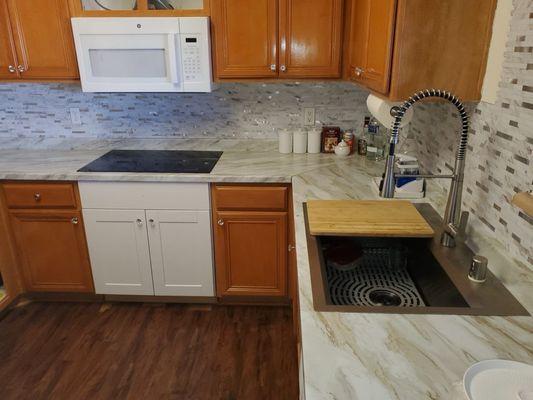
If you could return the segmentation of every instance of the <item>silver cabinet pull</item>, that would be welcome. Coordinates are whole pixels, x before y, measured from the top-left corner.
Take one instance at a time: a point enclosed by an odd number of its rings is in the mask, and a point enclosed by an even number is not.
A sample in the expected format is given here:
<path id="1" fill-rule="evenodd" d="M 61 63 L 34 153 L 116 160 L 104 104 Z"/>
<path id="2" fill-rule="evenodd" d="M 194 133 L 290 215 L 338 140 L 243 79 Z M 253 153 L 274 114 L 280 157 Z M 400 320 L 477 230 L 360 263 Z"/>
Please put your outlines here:
<path id="1" fill-rule="evenodd" d="M 149 219 L 149 223 L 150 223 L 152 227 L 155 227 L 155 220 L 153 219 Z"/>
<path id="2" fill-rule="evenodd" d="M 286 72 L 287 68 L 285 65 L 281 65 L 280 67 L 280 71 L 282 72 Z"/>
<path id="3" fill-rule="evenodd" d="M 143 223 L 142 219 L 139 219 L 139 217 L 136 221 L 138 226 L 142 226 L 143 224 Z"/>
<path id="4" fill-rule="evenodd" d="M 21 71 L 21 73 L 26 71 L 25 67 L 23 65 L 19 65 L 17 68 L 20 73 Z"/>
<path id="5" fill-rule="evenodd" d="M 71 220 L 71 222 L 73 225 L 77 225 L 79 223 L 79 219 L 77 217 L 73 217 Z"/>
<path id="6" fill-rule="evenodd" d="M 224 220 L 220 219 L 217 221 L 217 222 L 219 226 L 223 226 L 224 224 Z"/>
<path id="7" fill-rule="evenodd" d="M 270 66 L 270 70 L 274 72 L 277 70 L 277 65 L 275 64 L 271 64 Z"/>
<path id="8" fill-rule="evenodd" d="M 8 71 L 11 73 L 15 73 L 16 71 L 16 69 L 13 65 L 9 65 L 8 67 Z"/>
<path id="9" fill-rule="evenodd" d="M 35 193 L 34 196 L 34 200 L 37 202 L 41 200 L 41 194 L 39 193 Z"/>

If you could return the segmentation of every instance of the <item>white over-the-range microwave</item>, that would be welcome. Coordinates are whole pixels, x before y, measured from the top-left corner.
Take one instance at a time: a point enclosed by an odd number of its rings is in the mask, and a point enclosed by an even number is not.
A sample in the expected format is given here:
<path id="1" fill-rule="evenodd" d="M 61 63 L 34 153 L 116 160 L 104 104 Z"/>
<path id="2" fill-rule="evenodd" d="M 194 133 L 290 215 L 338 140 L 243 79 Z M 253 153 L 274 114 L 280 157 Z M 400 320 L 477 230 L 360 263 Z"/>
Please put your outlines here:
<path id="1" fill-rule="evenodd" d="M 136 17 L 114 18 L 104 18 L 72 18 L 72 23 L 82 88 L 86 92 L 210 92 L 212 88 L 212 81 L 210 49 L 209 17 Z"/>

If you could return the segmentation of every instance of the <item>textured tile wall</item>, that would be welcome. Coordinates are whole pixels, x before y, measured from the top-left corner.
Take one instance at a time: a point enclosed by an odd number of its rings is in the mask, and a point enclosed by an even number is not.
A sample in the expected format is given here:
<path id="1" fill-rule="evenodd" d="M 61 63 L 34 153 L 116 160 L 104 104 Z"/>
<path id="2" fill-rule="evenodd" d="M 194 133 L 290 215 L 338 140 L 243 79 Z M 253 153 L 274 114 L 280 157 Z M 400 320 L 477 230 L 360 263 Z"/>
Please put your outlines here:
<path id="1" fill-rule="evenodd" d="M 472 121 L 467 159 L 464 199 L 464 207 L 474 215 L 474 223 L 479 222 L 487 232 L 504 244 L 511 256 L 533 267 L 533 220 L 510 203 L 514 193 L 533 189 L 533 0 L 515 0 L 510 33 L 506 49 L 504 65 L 496 104 L 482 103 L 469 105 Z M 457 135 L 460 125 L 454 106 L 442 104 L 418 104 L 415 109 L 415 116 L 410 129 L 407 147 L 418 153 L 423 169 L 437 173 L 448 173 L 452 170 Z"/>
<path id="2" fill-rule="evenodd" d="M 78 84 L 0 84 L 0 138 L 17 136 L 23 138 L 45 137 L 50 138 L 132 138 L 228 137 L 275 138 L 279 129 L 303 127 L 303 107 L 317 107 L 316 117 L 319 122 L 339 125 L 344 128 L 361 127 L 366 110 L 365 101 L 367 93 L 351 84 L 342 82 L 327 83 L 222 84 L 211 94 L 164 94 L 112 93 L 102 94 L 82 93 Z M 72 125 L 69 108 L 80 108 L 82 125 Z"/>

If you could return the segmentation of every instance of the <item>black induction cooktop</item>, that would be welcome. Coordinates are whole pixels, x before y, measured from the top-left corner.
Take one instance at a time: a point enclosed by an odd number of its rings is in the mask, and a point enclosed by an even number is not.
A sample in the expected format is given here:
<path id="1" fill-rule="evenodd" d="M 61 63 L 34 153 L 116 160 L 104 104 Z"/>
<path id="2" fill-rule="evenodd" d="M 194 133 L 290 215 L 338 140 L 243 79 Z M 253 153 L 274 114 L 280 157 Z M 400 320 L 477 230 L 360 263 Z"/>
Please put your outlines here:
<path id="1" fill-rule="evenodd" d="M 78 172 L 125 172 L 148 173 L 210 173 L 218 161 L 223 152 L 213 151 L 192 151 L 170 150 L 112 150 L 78 170 Z"/>

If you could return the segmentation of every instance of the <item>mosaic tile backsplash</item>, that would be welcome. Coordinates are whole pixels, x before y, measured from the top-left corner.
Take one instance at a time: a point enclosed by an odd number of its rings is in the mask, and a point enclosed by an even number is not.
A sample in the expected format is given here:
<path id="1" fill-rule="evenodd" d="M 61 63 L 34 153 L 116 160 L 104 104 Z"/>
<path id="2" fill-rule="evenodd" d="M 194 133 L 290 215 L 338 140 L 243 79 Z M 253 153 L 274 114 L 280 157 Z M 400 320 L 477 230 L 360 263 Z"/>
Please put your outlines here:
<path id="1" fill-rule="evenodd" d="M 500 241 L 514 258 L 533 267 L 533 220 L 510 202 L 515 193 L 533 189 L 533 26 L 532 1 L 515 1 L 497 102 L 492 104 L 482 102 L 469 106 L 472 118 L 467 160 L 463 206 L 473 217 L 472 223 L 479 222 L 489 234 Z M 460 123 L 454 107 L 446 104 L 420 104 L 415 106 L 415 112 L 408 136 L 407 147 L 417 154 L 424 170 L 439 173 L 449 173 L 452 169 Z M 441 181 L 447 188 L 449 182 Z"/>
<path id="2" fill-rule="evenodd" d="M 365 101 L 367 92 L 345 82 L 330 82 L 325 83 L 283 83 L 261 84 L 226 83 L 218 85 L 214 92 L 206 94 L 124 93 L 82 93 L 79 84 L 0 84 L 0 137 L 41 138 L 101 138 L 110 139 L 129 138 L 133 139 L 154 138 L 209 138 L 213 137 L 242 138 L 277 138 L 277 132 L 281 129 L 303 128 L 303 112 L 305 107 L 316 107 L 316 120 L 320 123 L 339 125 L 344 128 L 361 127 L 366 110 Z M 71 108 L 80 109 L 81 125 L 72 124 L 70 112 Z"/>

